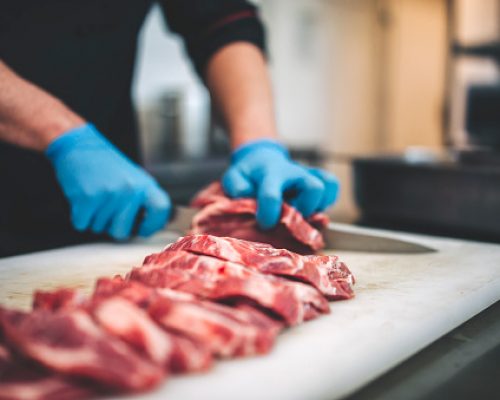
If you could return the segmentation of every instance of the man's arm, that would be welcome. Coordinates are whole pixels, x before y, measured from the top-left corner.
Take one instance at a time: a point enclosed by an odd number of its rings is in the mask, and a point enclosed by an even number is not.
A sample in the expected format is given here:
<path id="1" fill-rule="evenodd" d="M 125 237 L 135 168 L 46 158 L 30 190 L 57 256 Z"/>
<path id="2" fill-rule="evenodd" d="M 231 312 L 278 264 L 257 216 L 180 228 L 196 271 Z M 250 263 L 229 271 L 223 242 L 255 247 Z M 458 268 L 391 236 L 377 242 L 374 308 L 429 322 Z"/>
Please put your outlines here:
<path id="1" fill-rule="evenodd" d="M 43 152 L 51 162 L 60 185 L 70 204 L 72 224 L 78 231 L 91 230 L 96 233 L 106 232 L 116 239 L 122 240 L 130 236 L 136 219 L 141 209 L 146 211 L 139 228 L 139 235 L 148 236 L 162 228 L 168 219 L 170 208 L 170 198 L 148 173 L 128 159 L 91 124 L 85 121 L 56 98 L 40 88 L 18 76 L 4 64 L 0 62 L 0 140 L 29 149 Z"/>
<path id="2" fill-rule="evenodd" d="M 72 111 L 59 100 L 42 89 L 20 77 L 0 60 L 0 140 L 29 149 L 40 151 L 44 151 L 50 143 L 65 132 L 78 126 L 84 124 L 84 120 L 78 115 Z"/>
<path id="3" fill-rule="evenodd" d="M 217 52 L 208 62 L 206 74 L 206 81 L 218 108 L 222 114 L 231 139 L 232 149 L 236 148 L 247 142 L 259 139 L 277 139 L 277 134 L 272 95 L 271 86 L 264 57 L 260 49 L 250 43 L 236 42 L 226 46 Z"/>

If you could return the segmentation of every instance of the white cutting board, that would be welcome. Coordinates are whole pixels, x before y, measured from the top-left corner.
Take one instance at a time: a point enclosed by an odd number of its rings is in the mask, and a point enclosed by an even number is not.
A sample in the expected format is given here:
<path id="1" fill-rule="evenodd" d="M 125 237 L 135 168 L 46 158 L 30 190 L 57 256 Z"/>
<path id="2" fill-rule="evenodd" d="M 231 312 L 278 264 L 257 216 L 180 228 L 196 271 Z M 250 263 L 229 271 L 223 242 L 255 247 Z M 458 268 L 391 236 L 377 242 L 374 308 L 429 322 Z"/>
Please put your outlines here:
<path id="1" fill-rule="evenodd" d="M 348 301 L 331 303 L 332 314 L 287 331 L 279 337 L 275 349 L 267 356 L 220 362 L 208 373 L 198 375 L 172 378 L 158 389 L 148 394 L 134 397 L 143 399 L 198 400 L 270 399 L 275 400 L 336 399 L 354 391 L 399 363 L 500 299 L 500 245 L 496 245 L 353 228 L 361 232 L 376 232 L 389 236 L 412 240 L 440 250 L 436 253 L 411 255 L 368 254 L 345 252 L 338 253 L 347 263 L 357 278 L 356 297 Z M 29 307 L 31 291 L 36 288 L 51 288 L 62 285 L 74 286 L 89 290 L 94 279 L 99 276 L 126 272 L 134 265 L 139 264 L 146 254 L 160 249 L 175 236 L 164 233 L 150 240 L 124 245 L 105 244 L 85 245 L 15 257 L 0 259 L 0 303 L 4 305 Z"/>

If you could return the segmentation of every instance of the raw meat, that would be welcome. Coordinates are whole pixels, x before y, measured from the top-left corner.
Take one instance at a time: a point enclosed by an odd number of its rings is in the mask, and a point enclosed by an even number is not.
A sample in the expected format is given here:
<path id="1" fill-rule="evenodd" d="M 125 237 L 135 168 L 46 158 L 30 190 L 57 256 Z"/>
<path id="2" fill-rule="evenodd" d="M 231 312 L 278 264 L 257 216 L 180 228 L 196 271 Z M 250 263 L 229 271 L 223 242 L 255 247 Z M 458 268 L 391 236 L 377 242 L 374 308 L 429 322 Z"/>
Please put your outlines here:
<path id="1" fill-rule="evenodd" d="M 174 373 L 183 373 L 208 370 L 213 362 L 210 350 L 204 343 L 174 332 L 161 329 L 159 324 L 151 319 L 149 314 L 122 296 L 117 295 L 103 301 L 104 309 L 97 307 L 99 321 L 111 331 L 130 344 L 146 353 L 150 358 Z M 106 314 L 116 311 L 117 305 L 127 314 L 121 314 L 122 318 L 130 321 L 124 326 L 123 322 L 113 323 L 113 317 Z M 130 317 L 135 314 L 136 318 Z"/>
<path id="2" fill-rule="evenodd" d="M 87 299 L 79 292 L 73 289 L 67 288 L 61 288 L 51 291 L 36 290 L 33 295 L 33 309 L 42 309 L 54 311 L 66 308 L 74 308 L 80 305 L 84 305 Z"/>
<path id="3" fill-rule="evenodd" d="M 4 340 L 1 325 L 0 328 L 0 400 L 74 400 L 87 398 L 98 394 L 96 390 L 87 386 L 86 388 L 83 383 L 78 383 L 67 378 L 47 370 L 31 361 L 23 358 L 12 351 Z"/>
<path id="4" fill-rule="evenodd" d="M 304 253 L 319 249 L 323 244 L 319 229 L 329 223 L 325 214 L 317 214 L 306 221 L 290 206 L 284 204 L 279 226 L 271 232 L 260 231 L 255 222 L 256 204 L 254 199 L 231 200 L 225 197 L 217 183 L 199 195 L 194 204 L 204 207 L 194 219 L 193 231 L 215 233 L 185 236 L 161 252 L 146 257 L 142 266 L 134 268 L 125 279 L 119 277 L 99 279 L 90 298 L 66 287 L 50 292 L 37 291 L 34 295 L 32 312 L 22 312 L 0 308 L 0 400 L 58 400 L 86 398 L 112 391 L 132 392 L 146 390 L 155 386 L 169 374 L 204 370 L 212 366 L 213 356 L 226 358 L 268 353 L 271 349 L 277 336 L 285 326 L 292 326 L 329 312 L 328 301 L 353 297 L 354 276 L 336 256 L 301 255 L 284 248 L 291 248 Z M 269 244 L 241 240 L 234 237 L 263 241 Z"/>
<path id="5" fill-rule="evenodd" d="M 11 355 L 12 359 L 0 366 L 0 400 L 72 400 L 83 399 L 96 396 L 97 392 L 90 388 L 86 388 L 83 384 L 79 384 L 57 374 L 47 371 L 36 365 L 31 364 L 27 361 Z"/>
<path id="6" fill-rule="evenodd" d="M 326 300 L 314 287 L 298 282 L 293 282 L 270 275 L 263 275 L 240 264 L 178 250 L 179 251 L 165 251 L 148 256 L 141 267 L 134 268 L 129 275 L 130 280 L 136 280 L 156 288 L 169 288 L 186 292 L 211 300 L 228 301 L 237 302 L 241 300 L 255 304 L 283 320 L 288 325 L 294 325 L 316 317 L 320 314 L 329 312 L 329 306 Z"/>
<path id="7" fill-rule="evenodd" d="M 122 277 L 118 275 L 112 278 L 99 278 L 96 282 L 93 294 L 93 298 L 106 298 L 115 295 L 119 295 L 127 299 L 142 308 L 147 308 L 150 301 L 152 289 L 138 282 L 132 282 L 126 280 Z"/>
<path id="8" fill-rule="evenodd" d="M 32 369 L 14 367 L 15 369 L 16 377 L 7 376 L 2 378 L 0 382 L 0 400 L 73 400 L 84 399 L 94 397 L 96 393 L 83 387 L 73 383 L 62 377 L 46 373 L 35 374 Z"/>
<path id="9" fill-rule="evenodd" d="M 170 336 L 155 323 L 151 319 L 147 313 L 123 297 L 116 296 L 96 302 L 92 307 L 92 314 L 101 327 L 114 336 L 121 339 L 139 351 L 157 364 L 168 369 L 174 346 L 173 342 Z"/>
<path id="10" fill-rule="evenodd" d="M 174 345 L 172 356 L 170 363 L 170 370 L 174 373 L 198 372 L 208 370 L 212 365 L 213 361 L 211 353 L 202 343 L 184 336 L 175 334 L 170 332 Z"/>
<path id="11" fill-rule="evenodd" d="M 151 293 L 151 289 L 137 283 L 125 282 L 120 276 L 112 279 L 102 278 L 97 281 L 95 290 L 91 299 L 82 300 L 81 296 L 76 294 L 70 295 L 68 289 L 62 289 L 51 292 L 36 291 L 34 303 L 36 307 L 55 311 L 62 308 L 67 309 L 73 307 L 82 308 L 91 314 L 101 327 L 110 334 L 121 339 L 158 365 L 174 373 L 205 370 L 211 366 L 211 353 L 200 344 L 193 343 L 189 340 L 184 340 L 177 335 L 167 332 L 151 319 L 145 308 L 148 304 Z M 65 298 L 66 302 L 58 301 Z M 121 290 L 124 295 L 119 295 Z"/>
<path id="12" fill-rule="evenodd" d="M 198 192 L 192 200 L 190 206 L 197 208 L 202 208 L 212 203 L 220 201 L 229 199 L 225 194 L 221 184 L 217 181 L 208 185 L 204 188 Z"/>
<path id="13" fill-rule="evenodd" d="M 83 399 L 96 396 L 97 392 L 80 384 L 71 381 L 61 376 L 42 370 L 38 367 L 25 362 L 17 360 L 12 362 L 1 376 L 0 383 L 0 400 L 74 400 Z"/>
<path id="14" fill-rule="evenodd" d="M 297 210 L 285 203 L 283 204 L 281 217 L 277 227 L 269 231 L 260 230 L 255 219 L 257 204 L 255 199 L 246 198 L 238 199 L 231 199 L 225 196 L 219 182 L 215 182 L 198 194 L 190 204 L 194 207 L 202 208 L 193 219 L 191 234 L 209 234 L 219 236 L 227 236 L 252 241 L 267 243 L 277 248 L 285 248 L 301 254 L 307 254 L 322 249 L 325 245 L 320 230 L 328 224 L 328 217 L 324 214 L 315 214 L 306 221 Z"/>
<path id="15" fill-rule="evenodd" d="M 5 335 L 6 341 L 24 355 L 44 365 L 52 370 L 69 376 L 87 378 L 92 381 L 115 389 L 131 391 L 145 390 L 154 387 L 164 376 L 164 371 L 138 355 L 122 342 L 107 334 L 96 325 L 88 314 L 81 309 L 63 310 L 56 312 L 40 309 L 28 313 L 3 309 L 0 312 L 0 321 Z"/>
<path id="16" fill-rule="evenodd" d="M 239 263 L 263 273 L 281 276 L 298 280 L 311 284 L 330 300 L 347 299 L 353 297 L 354 293 L 352 288 L 354 277 L 344 263 L 335 256 L 313 255 L 300 255 L 284 249 L 277 249 L 267 244 L 247 241 L 233 238 L 208 235 L 190 235 L 181 238 L 166 248 L 167 251 L 182 250 L 198 254 L 216 257 L 223 260 Z"/>
<path id="17" fill-rule="evenodd" d="M 267 317 L 261 314 L 259 319 L 260 325 L 254 320 L 259 318 L 245 310 L 234 309 L 216 304 L 198 300 L 194 298 L 183 299 L 179 298 L 177 292 L 173 298 L 171 290 L 165 288 L 159 297 L 151 303 L 149 311 L 153 318 L 167 328 L 205 344 L 216 356 L 224 357 L 245 356 L 265 353 L 269 352 L 280 329 L 280 324 L 273 321 L 264 321 Z M 169 305 L 167 299 L 173 300 Z"/>
<path id="18" fill-rule="evenodd" d="M 272 346 L 275 338 L 281 329 L 281 325 L 259 312 L 233 308 L 201 300 L 190 294 L 166 289 L 157 289 L 147 288 L 136 282 L 119 281 L 116 277 L 114 280 L 102 280 L 98 283 L 96 292 L 101 296 L 103 292 L 112 293 L 112 286 L 115 285 L 115 294 L 128 298 L 146 307 L 150 315 L 158 323 L 168 330 L 202 343 L 215 355 L 224 357 L 260 354 L 268 352 Z M 104 287 L 101 291 L 98 286 Z"/>

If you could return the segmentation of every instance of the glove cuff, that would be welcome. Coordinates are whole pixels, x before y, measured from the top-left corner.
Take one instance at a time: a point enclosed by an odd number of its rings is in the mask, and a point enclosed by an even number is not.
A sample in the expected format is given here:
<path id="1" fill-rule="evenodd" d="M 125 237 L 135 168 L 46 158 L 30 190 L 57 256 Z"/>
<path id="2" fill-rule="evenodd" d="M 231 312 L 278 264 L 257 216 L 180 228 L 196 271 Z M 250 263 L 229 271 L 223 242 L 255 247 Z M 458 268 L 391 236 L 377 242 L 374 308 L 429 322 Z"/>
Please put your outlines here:
<path id="1" fill-rule="evenodd" d="M 64 153 L 68 150 L 72 149 L 76 146 L 101 146 L 107 142 L 107 139 L 101 134 L 98 131 L 94 125 L 90 123 L 86 123 L 68 131 L 51 142 L 45 151 L 45 155 L 53 162 L 62 153 Z"/>
<path id="2" fill-rule="evenodd" d="M 256 150 L 263 149 L 267 149 L 276 150 L 287 158 L 290 158 L 290 154 L 285 146 L 276 140 L 270 139 L 260 139 L 251 141 L 244 144 L 235 149 L 231 156 L 231 160 L 233 163 L 238 161 L 245 156 L 250 153 Z"/>

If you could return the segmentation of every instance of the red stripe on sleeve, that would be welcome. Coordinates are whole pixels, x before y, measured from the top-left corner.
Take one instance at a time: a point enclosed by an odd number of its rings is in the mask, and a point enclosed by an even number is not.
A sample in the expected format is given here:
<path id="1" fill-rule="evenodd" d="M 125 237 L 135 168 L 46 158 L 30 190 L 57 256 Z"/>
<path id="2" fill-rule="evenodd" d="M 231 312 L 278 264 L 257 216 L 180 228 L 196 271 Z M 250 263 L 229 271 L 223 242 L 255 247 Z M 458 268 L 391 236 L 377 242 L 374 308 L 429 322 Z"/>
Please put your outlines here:
<path id="1" fill-rule="evenodd" d="M 252 18 L 256 16 L 256 11 L 247 10 L 228 15 L 213 24 L 206 30 L 206 34 L 208 34 L 224 26 L 239 20 L 248 18 Z"/>

